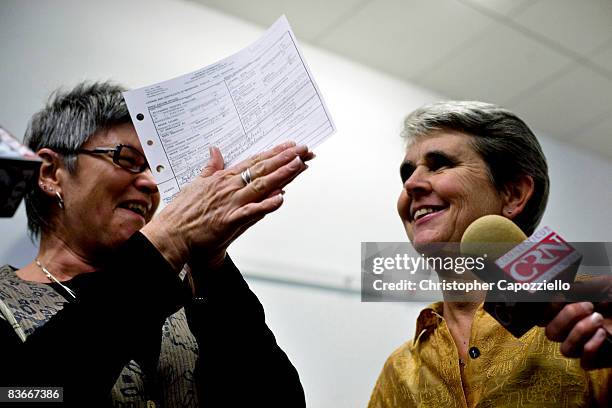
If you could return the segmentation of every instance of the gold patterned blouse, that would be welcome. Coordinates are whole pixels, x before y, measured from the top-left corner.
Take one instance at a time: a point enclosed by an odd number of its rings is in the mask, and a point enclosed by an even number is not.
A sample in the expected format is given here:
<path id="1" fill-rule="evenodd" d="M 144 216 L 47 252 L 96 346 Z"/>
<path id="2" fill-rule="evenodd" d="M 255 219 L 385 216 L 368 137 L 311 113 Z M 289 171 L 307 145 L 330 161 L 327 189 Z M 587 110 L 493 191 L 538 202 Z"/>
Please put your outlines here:
<path id="1" fill-rule="evenodd" d="M 608 394 L 612 384 L 612 368 L 589 371 L 582 370 L 578 359 L 568 359 L 561 355 L 558 343 L 551 342 L 545 337 L 543 328 L 535 327 L 517 340 L 482 309 L 482 304 L 476 311 L 472 326 L 467 362 L 460 363 L 459 355 L 451 334 L 442 315 L 443 303 L 438 302 L 422 310 L 417 320 L 415 338 L 398 348 L 387 360 L 374 388 L 368 408 L 441 407 L 447 408 L 462 407 L 492 408 L 497 407 L 570 407 L 611 406 Z M 462 382 L 461 370 L 463 370 L 467 385 Z"/>

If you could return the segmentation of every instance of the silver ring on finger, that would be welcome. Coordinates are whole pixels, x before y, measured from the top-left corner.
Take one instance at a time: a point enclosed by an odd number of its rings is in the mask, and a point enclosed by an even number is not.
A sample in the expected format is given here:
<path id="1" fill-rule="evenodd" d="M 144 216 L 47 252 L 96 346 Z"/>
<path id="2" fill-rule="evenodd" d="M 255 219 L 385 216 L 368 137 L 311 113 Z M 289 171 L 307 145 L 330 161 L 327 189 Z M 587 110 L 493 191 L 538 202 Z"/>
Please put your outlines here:
<path id="1" fill-rule="evenodd" d="M 241 177 L 245 184 L 246 185 L 250 184 L 252 181 L 251 175 L 250 168 L 248 168 L 242 172 L 241 173 Z"/>

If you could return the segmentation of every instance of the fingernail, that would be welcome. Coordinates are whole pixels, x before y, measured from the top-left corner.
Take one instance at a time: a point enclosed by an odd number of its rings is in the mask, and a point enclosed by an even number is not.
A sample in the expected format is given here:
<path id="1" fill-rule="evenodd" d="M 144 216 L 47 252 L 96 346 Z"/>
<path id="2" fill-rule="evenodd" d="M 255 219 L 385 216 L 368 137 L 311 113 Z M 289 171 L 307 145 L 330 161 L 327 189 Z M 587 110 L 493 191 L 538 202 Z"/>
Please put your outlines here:
<path id="1" fill-rule="evenodd" d="M 606 330 L 602 328 L 599 328 L 597 331 L 595 336 L 599 339 L 602 339 L 606 337 Z"/>
<path id="2" fill-rule="evenodd" d="M 303 163 L 300 157 L 298 155 L 297 157 L 293 159 L 290 163 L 290 165 L 291 169 L 295 169 L 299 168 L 302 164 Z"/>
<path id="3" fill-rule="evenodd" d="M 279 203 L 279 204 L 283 202 L 284 200 L 283 194 L 282 193 L 278 193 L 280 194 L 277 194 L 277 199 Z"/>
<path id="4" fill-rule="evenodd" d="M 211 158 L 213 154 L 213 150 L 212 146 L 209 146 L 209 154 Z"/>
<path id="5" fill-rule="evenodd" d="M 296 145 L 296 142 L 292 141 L 288 141 L 283 144 L 283 147 L 291 147 Z"/>
<path id="6" fill-rule="evenodd" d="M 293 154 L 298 155 L 302 155 L 306 153 L 308 151 L 303 147 L 305 146 L 298 145 L 292 148 L 292 150 Z"/>
<path id="7" fill-rule="evenodd" d="M 583 307 L 586 312 L 591 313 L 594 309 L 594 307 L 592 303 L 590 302 L 581 302 L 581 306 Z"/>
<path id="8" fill-rule="evenodd" d="M 603 322 L 603 317 L 600 313 L 596 312 L 592 314 L 591 317 L 592 322 L 596 324 L 601 324 L 599 323 Z"/>

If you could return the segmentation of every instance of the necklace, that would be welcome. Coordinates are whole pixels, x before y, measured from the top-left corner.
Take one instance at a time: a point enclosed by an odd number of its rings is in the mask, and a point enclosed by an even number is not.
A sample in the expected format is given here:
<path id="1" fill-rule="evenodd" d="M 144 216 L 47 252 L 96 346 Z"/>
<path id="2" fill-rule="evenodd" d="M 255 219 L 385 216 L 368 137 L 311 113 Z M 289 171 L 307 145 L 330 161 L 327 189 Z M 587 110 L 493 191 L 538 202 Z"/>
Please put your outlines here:
<path id="1" fill-rule="evenodd" d="M 63 288 L 65 292 L 69 294 L 74 300 L 76 300 L 76 296 L 75 292 L 65 285 L 61 283 L 58 279 L 53 276 L 48 269 L 41 264 L 38 259 L 35 259 L 35 261 L 36 265 L 40 268 L 49 280 L 56 283 L 61 287 Z"/>

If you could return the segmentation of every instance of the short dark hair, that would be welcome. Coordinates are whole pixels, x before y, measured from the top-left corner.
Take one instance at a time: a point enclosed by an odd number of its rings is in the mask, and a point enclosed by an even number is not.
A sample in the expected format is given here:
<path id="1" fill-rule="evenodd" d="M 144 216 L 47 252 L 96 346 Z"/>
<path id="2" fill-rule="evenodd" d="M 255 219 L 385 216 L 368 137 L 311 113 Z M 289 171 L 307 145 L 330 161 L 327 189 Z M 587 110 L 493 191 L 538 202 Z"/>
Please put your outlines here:
<path id="1" fill-rule="evenodd" d="M 449 130 L 458 131 L 472 136 L 472 146 L 488 166 L 489 174 L 492 183 L 498 191 L 503 191 L 509 183 L 524 175 L 532 176 L 534 183 L 534 191 L 524 210 L 513 220 L 528 235 L 532 234 L 542 218 L 547 203 L 550 183 L 546 159 L 537 138 L 524 121 L 510 111 L 493 104 L 474 101 L 444 101 L 423 106 L 409 114 L 405 119 L 402 136 L 409 142 L 420 136 L 424 136 L 438 130 Z"/>
<path id="2" fill-rule="evenodd" d="M 74 151 L 80 148 L 94 134 L 131 121 L 128 110 L 122 95 L 126 88 L 113 82 L 82 82 L 69 91 L 57 90 L 51 94 L 45 108 L 33 115 L 28 126 L 23 142 L 35 152 L 43 148 L 49 148 L 59 153 Z M 47 195 L 43 194 L 38 185 L 38 178 L 36 177 L 27 192 L 25 200 L 29 231 L 33 237 L 39 237 L 42 231 L 50 227 L 50 210 L 51 202 Z M 66 154 L 62 156 L 68 171 L 74 173 L 76 169 L 76 155 Z"/>

